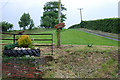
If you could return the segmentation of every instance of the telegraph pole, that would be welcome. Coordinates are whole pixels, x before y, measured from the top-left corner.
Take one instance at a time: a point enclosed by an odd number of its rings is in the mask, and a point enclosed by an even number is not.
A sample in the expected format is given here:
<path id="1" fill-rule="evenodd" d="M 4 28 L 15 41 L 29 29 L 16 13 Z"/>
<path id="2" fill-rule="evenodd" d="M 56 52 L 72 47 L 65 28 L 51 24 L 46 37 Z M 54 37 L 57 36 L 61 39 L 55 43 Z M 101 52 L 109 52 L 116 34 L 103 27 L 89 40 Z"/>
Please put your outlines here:
<path id="1" fill-rule="evenodd" d="M 82 26 L 82 11 L 80 11 L 84 8 L 79 8 L 80 12 L 81 24 L 81 28 Z"/>
<path id="2" fill-rule="evenodd" d="M 79 8 L 80 12 L 80 13 L 81 23 L 82 21 L 82 11 L 80 11 L 84 8 Z"/>
<path id="3" fill-rule="evenodd" d="M 58 18 L 60 24 L 61 22 L 61 0 L 59 0 L 58 5 Z"/>
<path id="4" fill-rule="evenodd" d="M 59 0 L 58 5 L 58 18 L 60 24 L 61 22 L 61 0 Z M 60 29 L 57 29 L 57 46 L 59 49 L 60 45 Z"/>

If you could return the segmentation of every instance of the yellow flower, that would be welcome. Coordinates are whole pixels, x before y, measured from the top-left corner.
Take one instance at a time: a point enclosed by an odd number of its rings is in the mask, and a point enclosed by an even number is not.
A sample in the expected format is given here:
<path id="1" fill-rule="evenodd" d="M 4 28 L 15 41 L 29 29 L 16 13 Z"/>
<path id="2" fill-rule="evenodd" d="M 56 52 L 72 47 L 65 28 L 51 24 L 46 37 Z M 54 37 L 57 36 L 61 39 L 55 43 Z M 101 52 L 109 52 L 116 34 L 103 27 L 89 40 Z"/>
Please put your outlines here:
<path id="1" fill-rule="evenodd" d="M 21 47 L 27 47 L 31 44 L 31 40 L 29 36 L 27 35 L 22 35 L 18 40 L 18 45 Z"/>

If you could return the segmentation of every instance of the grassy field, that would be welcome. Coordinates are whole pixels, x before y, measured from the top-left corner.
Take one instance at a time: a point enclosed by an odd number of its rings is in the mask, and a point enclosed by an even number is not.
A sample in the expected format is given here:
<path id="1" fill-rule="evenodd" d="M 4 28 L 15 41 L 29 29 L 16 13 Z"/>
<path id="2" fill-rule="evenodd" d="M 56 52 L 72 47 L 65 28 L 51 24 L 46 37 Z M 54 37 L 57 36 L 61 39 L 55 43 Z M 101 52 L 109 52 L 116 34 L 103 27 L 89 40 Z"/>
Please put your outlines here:
<path id="1" fill-rule="evenodd" d="M 86 33 L 85 32 L 73 29 L 71 29 L 65 30 L 67 29 L 61 31 L 61 44 L 63 45 L 67 44 L 72 45 L 89 45 L 87 44 L 99 45 L 114 46 L 118 46 L 118 41 L 111 40 L 103 37 L 97 36 L 92 34 Z M 35 31 L 26 31 L 26 33 L 53 33 L 54 40 L 53 40 L 56 45 L 57 41 L 56 30 L 35 30 L 37 31 L 33 30 Z M 38 38 L 48 39 L 51 37 L 49 36 L 30 36 L 32 40 L 33 39 L 37 39 L 35 38 L 40 39 Z M 35 43 L 50 43 L 48 42 L 38 42 L 32 41 Z M 11 43 L 11 41 L 3 41 L 3 43 L 7 43 L 7 42 Z M 13 38 L 10 36 L 6 37 L 9 38 Z"/>

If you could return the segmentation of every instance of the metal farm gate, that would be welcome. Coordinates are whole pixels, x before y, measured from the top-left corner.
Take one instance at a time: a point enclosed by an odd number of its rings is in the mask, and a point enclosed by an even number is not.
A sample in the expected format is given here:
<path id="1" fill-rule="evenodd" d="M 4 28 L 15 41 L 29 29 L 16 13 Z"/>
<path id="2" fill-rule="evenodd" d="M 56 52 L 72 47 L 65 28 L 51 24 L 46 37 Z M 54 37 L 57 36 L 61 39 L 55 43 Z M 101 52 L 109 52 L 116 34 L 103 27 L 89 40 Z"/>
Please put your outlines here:
<path id="1" fill-rule="evenodd" d="M 43 36 L 41 35 L 48 36 L 48 35 L 51 36 L 50 39 L 34 39 L 34 41 L 51 41 L 51 44 L 47 45 L 49 44 L 37 44 L 32 46 L 50 46 L 51 48 L 51 52 L 53 56 L 53 34 L 19 34 L 7 33 L 1 33 L 3 34 L 12 35 L 14 37 L 12 39 L 0 39 L 1 40 L 12 40 L 14 44 L 16 41 L 17 40 L 19 40 L 15 38 L 16 35 L 39 35 Z"/>

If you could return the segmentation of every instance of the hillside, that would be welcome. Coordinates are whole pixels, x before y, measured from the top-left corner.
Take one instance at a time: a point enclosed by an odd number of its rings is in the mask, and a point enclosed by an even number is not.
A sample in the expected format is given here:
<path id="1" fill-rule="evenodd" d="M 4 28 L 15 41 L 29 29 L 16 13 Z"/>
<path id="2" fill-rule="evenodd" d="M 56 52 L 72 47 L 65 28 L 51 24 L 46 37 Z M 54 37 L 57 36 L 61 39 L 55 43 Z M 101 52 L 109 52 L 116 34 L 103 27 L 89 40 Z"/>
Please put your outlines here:
<path id="1" fill-rule="evenodd" d="M 61 44 L 64 45 L 89 45 L 87 44 L 99 45 L 114 46 L 118 46 L 118 41 L 116 41 L 102 37 L 87 33 L 83 31 L 74 29 L 65 29 L 61 31 Z M 53 41 L 56 45 L 57 43 L 57 39 L 56 30 L 47 30 L 49 29 L 45 30 L 37 29 L 38 30 L 28 31 L 24 32 L 27 33 L 53 33 Z M 38 39 L 40 38 L 43 39 L 41 38 L 48 39 L 50 38 L 50 36 L 39 36 L 37 35 L 33 36 L 35 35 L 30 35 L 30 38 L 33 39 Z M 45 41 L 46 42 L 41 42 L 33 41 L 33 43 L 43 43 L 48 44 L 51 42 Z M 13 43 L 10 41 L 3 41 L 3 43 Z M 7 36 L 9 37 L 5 37 L 11 39 L 14 37 L 11 36 Z"/>
<path id="2" fill-rule="evenodd" d="M 82 23 L 73 25 L 74 26 L 69 27 L 69 29 L 78 28 L 85 28 L 93 30 L 98 30 L 111 33 L 116 33 L 116 34 L 120 33 L 120 29 L 119 25 L 120 21 L 119 23 L 120 19 L 120 18 L 109 18 L 105 19 L 101 19 L 95 20 L 86 21 L 82 21 Z"/>

